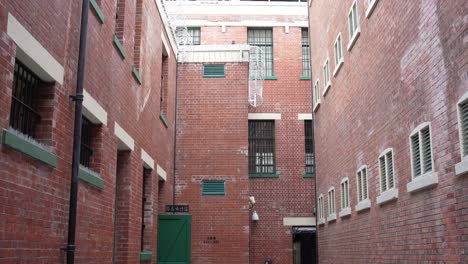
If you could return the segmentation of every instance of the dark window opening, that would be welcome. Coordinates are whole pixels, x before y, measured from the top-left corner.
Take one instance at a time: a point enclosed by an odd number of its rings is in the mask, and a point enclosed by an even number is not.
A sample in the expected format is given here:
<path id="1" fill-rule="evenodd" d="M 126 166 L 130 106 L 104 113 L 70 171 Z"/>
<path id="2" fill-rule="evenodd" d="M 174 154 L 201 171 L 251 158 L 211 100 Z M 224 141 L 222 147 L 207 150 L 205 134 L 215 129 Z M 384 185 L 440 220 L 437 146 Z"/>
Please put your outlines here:
<path id="1" fill-rule="evenodd" d="M 151 169 L 144 168 L 143 171 L 142 199 L 141 226 L 141 252 L 145 251 L 145 232 L 148 232 L 145 221 L 146 217 L 145 218 L 145 213 L 147 210 L 148 204 L 147 189 L 149 185 L 148 182 L 150 180 L 151 174 Z"/>
<path id="2" fill-rule="evenodd" d="M 161 70 L 161 74 L 160 95 L 160 113 L 165 114 L 166 114 L 167 110 L 167 100 L 168 80 L 168 56 L 167 56 L 163 54 L 162 57 Z"/>
<path id="3" fill-rule="evenodd" d="M 94 129 L 95 125 L 90 122 L 87 118 L 83 117 L 82 120 L 81 146 L 80 157 L 80 164 L 88 168 L 90 168 L 93 154 L 93 145 Z"/>
<path id="4" fill-rule="evenodd" d="M 275 144 L 274 125 L 274 121 L 254 120 L 256 121 L 249 121 L 249 173 L 256 174 L 271 174 L 276 173 L 275 162 Z"/>
<path id="5" fill-rule="evenodd" d="M 308 174 L 312 174 L 315 172 L 314 168 L 314 164 L 313 143 L 312 122 L 312 120 L 305 120 L 304 124 L 305 126 L 305 172 Z"/>
<path id="6" fill-rule="evenodd" d="M 310 77 L 310 59 L 309 40 L 308 30 L 307 28 L 303 28 L 301 33 L 302 37 L 302 76 L 306 77 Z"/>

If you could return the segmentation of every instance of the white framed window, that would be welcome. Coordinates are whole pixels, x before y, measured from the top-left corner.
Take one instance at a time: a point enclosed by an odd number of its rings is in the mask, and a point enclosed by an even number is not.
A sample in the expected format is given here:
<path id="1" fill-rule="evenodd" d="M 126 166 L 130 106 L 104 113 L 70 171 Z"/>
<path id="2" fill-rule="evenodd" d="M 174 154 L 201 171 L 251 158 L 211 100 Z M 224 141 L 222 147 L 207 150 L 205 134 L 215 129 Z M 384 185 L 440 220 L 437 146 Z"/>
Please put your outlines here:
<path id="1" fill-rule="evenodd" d="M 334 70 L 333 75 L 336 76 L 342 66 L 344 62 L 343 54 L 342 49 L 342 41 L 341 32 L 340 32 L 337 37 L 334 44 L 334 50 L 335 66 Z"/>
<path id="2" fill-rule="evenodd" d="M 459 136 L 460 146 L 461 162 L 455 165 L 455 170 L 456 175 L 465 175 L 468 171 L 468 92 L 466 92 L 457 103 L 458 116 Z"/>
<path id="3" fill-rule="evenodd" d="M 347 216 L 351 214 L 350 202 L 349 187 L 349 178 L 347 177 L 345 178 L 343 178 L 340 185 L 341 185 L 341 210 L 339 214 L 341 218 L 342 217 Z"/>
<path id="4" fill-rule="evenodd" d="M 353 5 L 351 7 L 348 16 L 349 43 L 347 48 L 349 52 L 351 50 L 360 34 L 359 19 L 357 1 L 354 1 Z"/>
<path id="5" fill-rule="evenodd" d="M 324 197 L 321 193 L 318 199 L 318 224 L 324 224 L 325 222 L 324 205 Z"/>
<path id="6" fill-rule="evenodd" d="M 428 187 L 432 186 L 438 183 L 437 174 L 434 173 L 434 167 L 431 132 L 431 125 L 429 122 L 425 122 L 416 127 L 411 133 L 409 138 L 410 144 L 411 170 L 412 180 L 407 186 L 408 192 L 416 191 Z"/>
<path id="7" fill-rule="evenodd" d="M 356 173 L 357 187 L 357 197 L 358 203 L 356 206 L 356 210 L 359 211 L 369 208 L 370 208 L 371 204 L 369 197 L 368 184 L 368 169 L 366 165 L 363 165 L 358 169 Z"/>
<path id="8" fill-rule="evenodd" d="M 336 188 L 332 187 L 328 190 L 328 214 L 327 221 L 329 222 L 335 220 L 336 220 L 336 216 L 335 199 L 335 189 Z"/>
<path id="9" fill-rule="evenodd" d="M 323 95 L 325 96 L 328 90 L 331 86 L 330 75 L 329 62 L 328 57 L 325 62 L 323 67 L 324 79 L 324 88 Z"/>
<path id="10" fill-rule="evenodd" d="M 314 101 L 314 106 L 313 110 L 316 111 L 318 108 L 320 104 L 320 95 L 321 97 L 320 91 L 319 80 L 317 79 L 315 83 L 313 91 L 314 91 L 313 97 Z"/>
<path id="11" fill-rule="evenodd" d="M 367 0 L 368 4 L 368 6 L 365 14 L 367 19 L 368 18 L 369 18 L 374 10 L 376 5 L 379 0 Z"/>
<path id="12" fill-rule="evenodd" d="M 380 194 L 377 198 L 377 203 L 380 204 L 393 200 L 398 198 L 398 191 L 396 187 L 394 171 L 394 156 L 393 149 L 385 149 L 381 154 L 378 161 L 379 165 L 380 183 Z"/>

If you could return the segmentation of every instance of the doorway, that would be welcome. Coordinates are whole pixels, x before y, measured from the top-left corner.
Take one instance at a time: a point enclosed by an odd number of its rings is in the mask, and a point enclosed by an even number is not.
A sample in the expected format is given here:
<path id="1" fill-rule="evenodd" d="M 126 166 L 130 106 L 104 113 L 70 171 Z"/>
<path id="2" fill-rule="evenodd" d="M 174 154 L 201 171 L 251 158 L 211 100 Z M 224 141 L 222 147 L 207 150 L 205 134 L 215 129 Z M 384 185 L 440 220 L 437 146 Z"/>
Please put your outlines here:
<path id="1" fill-rule="evenodd" d="M 191 215 L 159 215 L 158 219 L 157 264 L 190 264 L 191 248 Z"/>
<path id="2" fill-rule="evenodd" d="M 316 260 L 316 231 L 315 227 L 306 227 L 300 226 L 302 227 L 293 227 L 292 231 L 293 241 L 293 264 L 313 264 L 317 263 Z"/>

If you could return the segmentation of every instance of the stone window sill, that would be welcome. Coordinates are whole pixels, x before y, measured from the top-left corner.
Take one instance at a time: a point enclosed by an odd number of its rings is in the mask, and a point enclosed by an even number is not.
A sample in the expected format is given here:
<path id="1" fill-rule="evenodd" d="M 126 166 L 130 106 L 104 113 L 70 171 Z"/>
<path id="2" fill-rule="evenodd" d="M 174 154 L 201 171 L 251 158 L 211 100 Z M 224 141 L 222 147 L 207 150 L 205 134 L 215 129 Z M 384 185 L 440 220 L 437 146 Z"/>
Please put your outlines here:
<path id="1" fill-rule="evenodd" d="M 345 208 L 343 208 L 340 212 L 339 214 L 340 218 L 343 218 L 351 215 L 351 208 L 349 207 Z"/>
<path id="2" fill-rule="evenodd" d="M 376 0 L 372 1 L 372 2 L 367 9 L 365 13 L 366 18 L 369 18 L 373 12 L 375 8 L 378 1 L 379 0 Z"/>
<path id="3" fill-rule="evenodd" d="M 455 174 L 458 176 L 467 175 L 468 173 L 468 157 L 464 157 L 461 162 L 456 164 L 455 167 Z"/>
<path id="4" fill-rule="evenodd" d="M 316 102 L 314 106 L 313 111 L 316 112 L 320 106 L 320 100 Z"/>
<path id="5" fill-rule="evenodd" d="M 342 57 L 341 59 L 337 66 L 335 66 L 335 69 L 333 73 L 333 76 L 336 77 L 336 76 L 342 67 L 344 63 L 344 61 Z"/>
<path id="6" fill-rule="evenodd" d="M 103 189 L 104 187 L 104 182 L 99 175 L 99 174 L 81 165 L 79 167 L 79 179 L 99 189 Z"/>
<path id="7" fill-rule="evenodd" d="M 381 205 L 388 202 L 398 199 L 398 189 L 394 188 L 393 188 L 381 193 L 382 194 L 377 197 L 377 204 Z"/>
<path id="8" fill-rule="evenodd" d="M 331 86 L 331 82 L 328 82 L 325 86 L 324 92 L 323 93 L 324 98 L 325 97 Z"/>
<path id="9" fill-rule="evenodd" d="M 104 24 L 104 20 L 105 20 L 103 12 L 97 3 L 96 0 L 90 0 L 90 3 L 98 19 L 101 24 Z"/>
<path id="10" fill-rule="evenodd" d="M 327 218 L 327 220 L 326 218 L 327 222 L 331 222 L 336 220 L 336 213 L 332 213 L 334 214 L 330 214 Z"/>
<path id="11" fill-rule="evenodd" d="M 321 226 L 319 225 L 324 225 L 325 223 L 325 218 L 321 218 L 318 220 L 318 225 Z"/>
<path id="12" fill-rule="evenodd" d="M 160 119 L 163 123 L 166 128 L 169 128 L 169 123 L 164 113 L 162 111 L 160 114 Z"/>
<path id="13" fill-rule="evenodd" d="M 356 205 L 356 207 L 355 208 L 357 212 L 364 211 L 362 210 L 369 209 L 371 207 L 371 203 L 370 199 L 366 199 L 361 201 Z"/>
<path id="14" fill-rule="evenodd" d="M 434 186 L 438 184 L 438 177 L 437 173 L 433 172 L 429 172 L 425 174 L 417 177 L 407 184 L 407 191 L 411 193 L 426 189 Z"/>

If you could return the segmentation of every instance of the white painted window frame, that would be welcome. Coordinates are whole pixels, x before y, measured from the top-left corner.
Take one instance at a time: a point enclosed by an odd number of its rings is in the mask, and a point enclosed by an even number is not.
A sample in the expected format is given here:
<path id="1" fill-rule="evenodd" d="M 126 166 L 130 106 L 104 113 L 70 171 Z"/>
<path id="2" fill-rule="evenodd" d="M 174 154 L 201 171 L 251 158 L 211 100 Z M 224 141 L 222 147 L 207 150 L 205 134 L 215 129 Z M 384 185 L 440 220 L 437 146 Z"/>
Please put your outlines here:
<path id="1" fill-rule="evenodd" d="M 368 0 L 368 5 L 367 9 L 365 13 L 366 18 L 368 18 L 369 19 L 375 8 L 379 0 Z"/>
<path id="2" fill-rule="evenodd" d="M 369 195 L 369 173 L 368 166 L 366 165 L 361 165 L 356 172 L 357 199 L 358 202 L 355 208 L 356 211 L 358 212 L 371 207 L 371 201 Z M 360 187 L 358 177 L 360 172 L 362 178 L 362 172 L 366 170 L 366 198 L 361 200 L 359 197 L 361 192 L 363 191 L 364 185 L 362 181 L 361 182 L 362 185 Z"/>
<path id="3" fill-rule="evenodd" d="M 428 188 L 434 186 L 438 184 L 438 177 L 436 172 L 435 167 L 432 137 L 432 128 L 430 122 L 424 122 L 417 126 L 410 134 L 408 138 L 409 142 L 410 149 L 411 177 L 411 181 L 407 185 L 407 191 L 411 193 Z M 424 163 L 422 147 L 422 138 L 421 131 L 429 127 L 430 141 L 430 145 L 432 168 L 430 171 L 424 173 Z M 415 178 L 414 172 L 413 149 L 412 142 L 411 138 L 418 133 L 419 148 L 421 167 L 421 175 Z"/>
<path id="4" fill-rule="evenodd" d="M 342 179 L 340 183 L 341 195 L 341 201 L 340 199 L 341 205 L 341 209 L 339 213 L 340 218 L 351 215 L 351 209 L 350 192 L 349 190 L 350 186 L 350 182 L 348 177 L 346 177 Z M 347 188 L 346 192 L 343 188 L 343 184 L 346 183 L 347 183 Z M 347 203 L 347 207 L 345 203 L 347 199 L 348 205 Z"/>
<path id="5" fill-rule="evenodd" d="M 460 150 L 461 162 L 457 163 L 455 166 L 455 172 L 457 176 L 466 175 L 468 175 L 468 155 L 464 155 L 463 137 L 462 134 L 463 133 L 462 128 L 462 122 L 461 115 L 460 106 L 465 103 L 468 103 L 468 92 L 464 92 L 466 93 L 461 97 L 457 103 L 458 126 L 459 128 L 459 138 Z"/>
<path id="6" fill-rule="evenodd" d="M 328 211 L 327 222 L 333 221 L 336 220 L 336 196 L 335 189 L 336 188 L 332 187 L 328 190 L 328 204 L 327 202 L 328 207 Z M 332 195 L 329 194 L 332 193 Z"/>
<path id="7" fill-rule="evenodd" d="M 387 148 L 380 154 L 378 160 L 379 172 L 380 194 L 376 199 L 377 204 L 383 204 L 389 202 L 398 198 L 398 194 L 397 181 L 395 166 L 395 156 L 393 148 Z M 393 179 L 394 185 L 392 188 L 388 188 L 388 163 L 386 156 L 390 152 L 392 156 L 392 162 L 391 166 L 393 167 Z M 381 157 L 384 157 L 386 176 L 385 178 L 386 182 L 387 190 L 383 191 L 382 181 L 382 177 L 380 167 L 380 161 Z"/>
<path id="8" fill-rule="evenodd" d="M 344 63 L 344 58 L 342 46 L 343 41 L 341 32 L 339 32 L 335 40 L 334 47 L 335 68 L 334 69 L 333 75 L 335 78 Z M 337 51 L 339 51 L 339 52 L 341 56 L 338 59 Z M 339 44 L 338 42 L 339 39 Z"/>
<path id="9" fill-rule="evenodd" d="M 314 97 L 314 104 L 313 111 L 316 112 L 320 105 L 320 86 L 319 79 L 317 79 L 314 85 L 314 94 L 313 99 Z"/>
<path id="10" fill-rule="evenodd" d="M 331 86 L 330 72 L 329 59 L 327 58 L 324 63 L 323 67 L 324 79 L 324 86 L 323 97 L 324 95 L 324 98 L 328 91 Z"/>
<path id="11" fill-rule="evenodd" d="M 360 34 L 360 28 L 359 13 L 359 9 L 357 3 L 357 1 L 355 0 L 351 6 L 351 7 L 348 13 L 348 23 L 349 39 L 349 43 L 347 47 L 347 50 L 350 51 L 352 51 L 351 50 L 358 38 Z M 349 17 L 350 15 L 353 16 L 353 13 L 356 17 L 357 25 L 357 26 L 353 34 L 352 36 L 351 34 L 351 26 L 352 26 L 349 22 Z M 353 12 L 353 8 L 356 4 L 356 13 Z M 354 21 L 353 17 L 351 20 Z"/>
<path id="12" fill-rule="evenodd" d="M 324 206 L 324 195 L 322 194 L 320 194 L 318 198 L 318 219 L 318 225 L 324 224 L 325 223 Z"/>

